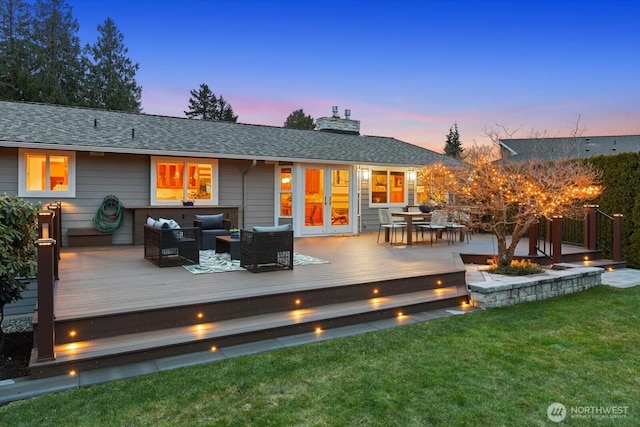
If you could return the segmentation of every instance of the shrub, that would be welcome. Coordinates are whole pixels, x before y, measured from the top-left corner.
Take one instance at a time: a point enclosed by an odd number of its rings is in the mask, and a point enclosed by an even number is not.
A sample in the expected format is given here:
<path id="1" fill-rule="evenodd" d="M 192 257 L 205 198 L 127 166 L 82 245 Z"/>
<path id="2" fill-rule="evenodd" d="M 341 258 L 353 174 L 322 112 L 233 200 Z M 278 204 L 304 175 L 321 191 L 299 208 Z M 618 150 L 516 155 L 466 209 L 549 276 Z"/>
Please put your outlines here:
<path id="1" fill-rule="evenodd" d="M 4 306 L 21 298 L 21 294 L 25 289 L 28 283 L 25 279 L 35 276 L 36 268 L 36 255 L 34 242 L 37 238 L 37 213 L 40 208 L 18 197 L 5 195 L 0 195 L 0 351 L 4 341 L 4 335 L 1 327 L 1 323 L 4 317 Z"/>
<path id="2" fill-rule="evenodd" d="M 492 263 L 489 268 L 489 271 L 492 273 L 515 276 L 529 275 L 543 273 L 545 270 L 538 264 L 526 259 L 520 260 L 512 260 L 508 266 L 499 266 L 497 262 Z"/>

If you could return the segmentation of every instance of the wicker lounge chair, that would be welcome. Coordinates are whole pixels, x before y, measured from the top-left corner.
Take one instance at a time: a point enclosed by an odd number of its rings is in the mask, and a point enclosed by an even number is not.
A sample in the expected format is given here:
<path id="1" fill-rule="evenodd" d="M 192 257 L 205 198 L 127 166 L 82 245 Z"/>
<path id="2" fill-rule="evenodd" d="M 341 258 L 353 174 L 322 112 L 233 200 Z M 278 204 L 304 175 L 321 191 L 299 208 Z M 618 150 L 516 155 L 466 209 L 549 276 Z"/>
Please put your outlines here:
<path id="1" fill-rule="evenodd" d="M 196 227 L 189 227 L 173 229 L 168 227 L 160 228 L 144 224 L 144 255 L 147 260 L 155 264 L 159 267 L 165 267 L 183 265 L 199 264 L 199 229 Z"/>
<path id="2" fill-rule="evenodd" d="M 241 267 L 246 269 L 255 273 L 259 272 L 288 269 L 293 271 L 293 232 L 288 227 L 256 227 L 252 230 L 241 230 Z"/>
<path id="3" fill-rule="evenodd" d="M 224 214 L 215 214 L 213 215 L 195 215 L 193 225 L 199 228 L 200 249 L 211 249 L 216 250 L 216 236 L 230 235 L 231 221 L 224 219 Z"/>

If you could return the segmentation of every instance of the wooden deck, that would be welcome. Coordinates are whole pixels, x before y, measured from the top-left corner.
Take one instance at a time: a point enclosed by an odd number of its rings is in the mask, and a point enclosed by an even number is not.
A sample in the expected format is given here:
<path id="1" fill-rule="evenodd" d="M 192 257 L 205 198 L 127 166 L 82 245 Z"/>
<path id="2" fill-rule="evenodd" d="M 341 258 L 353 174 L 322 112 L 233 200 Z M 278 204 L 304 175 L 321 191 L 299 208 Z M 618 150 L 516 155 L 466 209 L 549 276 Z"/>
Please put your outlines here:
<path id="1" fill-rule="evenodd" d="M 199 303 L 203 301 L 218 301 L 294 291 L 332 287 L 425 275 L 434 275 L 464 270 L 464 266 L 455 253 L 463 249 L 470 250 L 470 246 L 463 243 L 452 245 L 440 242 L 432 247 L 422 244 L 413 246 L 377 244 L 374 233 L 355 237 L 304 238 L 295 240 L 295 251 L 329 261 L 325 264 L 298 266 L 292 271 L 278 271 L 256 274 L 246 271 L 194 275 L 181 267 L 159 268 L 144 259 L 142 246 L 124 246 L 81 248 L 63 248 L 59 268 L 60 279 L 55 290 L 55 311 L 57 320 L 89 315 L 103 315 L 126 311 Z"/>
<path id="2" fill-rule="evenodd" d="M 458 305 L 468 301 L 465 280 L 465 269 L 459 253 L 493 253 L 493 239 L 488 235 L 475 235 L 469 243 L 459 242 L 449 245 L 445 240 L 433 244 L 393 245 L 376 242 L 377 232 L 358 236 L 307 238 L 296 239 L 295 252 L 323 259 L 330 263 L 298 266 L 291 270 L 256 273 L 240 271 L 194 275 L 182 267 L 159 268 L 144 259 L 142 246 L 63 248 L 59 268 L 59 279 L 55 288 L 55 361 L 36 361 L 36 348 L 30 365 L 32 378 L 37 378 L 208 349 L 339 326 L 415 312 Z M 34 327 L 37 334 L 37 315 Z"/>

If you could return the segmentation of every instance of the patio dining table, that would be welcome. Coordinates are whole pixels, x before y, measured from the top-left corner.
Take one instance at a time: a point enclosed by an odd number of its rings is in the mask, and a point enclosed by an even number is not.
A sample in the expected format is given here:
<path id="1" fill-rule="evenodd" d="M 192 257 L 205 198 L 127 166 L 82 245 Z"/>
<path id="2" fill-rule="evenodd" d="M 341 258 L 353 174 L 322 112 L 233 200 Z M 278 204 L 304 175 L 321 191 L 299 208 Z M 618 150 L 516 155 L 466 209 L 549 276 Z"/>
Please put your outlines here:
<path id="1" fill-rule="evenodd" d="M 406 245 L 413 245 L 412 233 L 413 229 L 413 219 L 422 220 L 426 220 L 430 219 L 431 215 L 430 213 L 417 212 L 413 211 L 392 211 L 391 215 L 395 217 L 401 217 L 405 219 L 407 224 L 407 240 Z M 385 232 L 385 240 L 388 241 L 388 228 Z"/>

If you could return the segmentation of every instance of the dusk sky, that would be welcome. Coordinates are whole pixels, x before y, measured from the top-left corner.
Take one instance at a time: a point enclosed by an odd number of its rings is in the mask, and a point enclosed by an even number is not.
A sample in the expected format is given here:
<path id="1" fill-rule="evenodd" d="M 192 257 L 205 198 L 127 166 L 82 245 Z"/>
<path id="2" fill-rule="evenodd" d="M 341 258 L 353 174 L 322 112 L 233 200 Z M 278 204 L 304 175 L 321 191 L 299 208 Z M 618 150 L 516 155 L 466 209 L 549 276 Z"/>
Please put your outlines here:
<path id="1" fill-rule="evenodd" d="M 442 153 L 449 129 L 457 122 L 463 147 L 489 143 L 483 131 L 498 124 L 512 130 L 522 127 L 515 137 L 529 137 L 532 130 L 552 136 L 569 136 L 578 124 L 582 136 L 640 134 L 640 0 L 437 1 L 433 0 L 248 1 L 142 0 L 67 0 L 80 26 L 81 45 L 96 42 L 97 26 L 110 16 L 123 34 L 129 58 L 141 65 L 136 80 L 142 87 L 142 104 L 144 113 L 184 117 L 191 91 L 203 83 L 231 104 L 241 123 L 282 126 L 290 113 L 300 108 L 315 119 L 331 115 L 332 106 L 338 106 L 341 117 L 350 108 L 352 119 L 360 120 L 362 135 L 390 136 Z"/>

